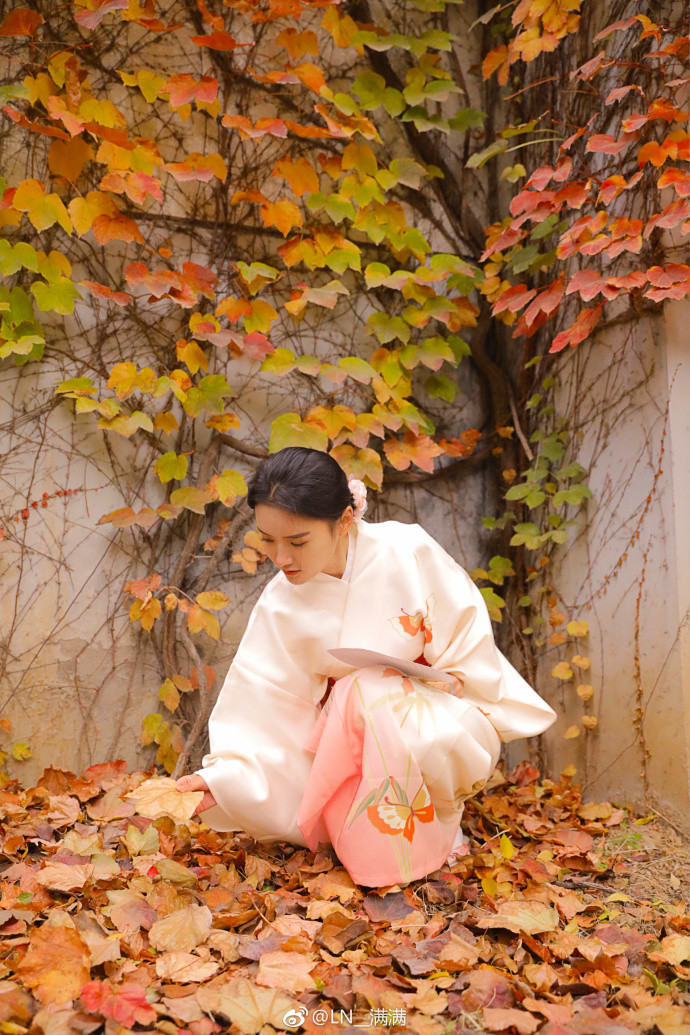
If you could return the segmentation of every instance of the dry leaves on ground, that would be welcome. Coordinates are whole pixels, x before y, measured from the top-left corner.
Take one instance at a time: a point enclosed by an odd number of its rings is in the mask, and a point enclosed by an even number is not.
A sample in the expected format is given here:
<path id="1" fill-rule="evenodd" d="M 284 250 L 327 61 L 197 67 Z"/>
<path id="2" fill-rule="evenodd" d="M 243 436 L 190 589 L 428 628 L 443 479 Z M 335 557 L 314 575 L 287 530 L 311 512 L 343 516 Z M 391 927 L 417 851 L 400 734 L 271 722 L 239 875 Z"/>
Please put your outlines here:
<path id="1" fill-rule="evenodd" d="M 51 767 L 26 791 L 12 783 L 0 792 L 1 854 L 0 891 L 0 1033 L 39 1035 L 156 1031 L 176 1035 L 301 1031 L 326 1033 L 408 1031 L 421 1035 L 493 1032 L 511 1035 L 624 1035 L 628 1032 L 679 1035 L 690 1032 L 690 921 L 685 900 L 671 891 L 666 900 L 634 898 L 621 891 L 629 858 L 645 855 L 621 835 L 635 819 L 609 803 L 582 803 L 571 766 L 554 783 L 524 762 L 505 778 L 498 769 L 484 791 L 466 804 L 463 826 L 471 838 L 471 854 L 402 888 L 356 887 L 328 844 L 315 853 L 290 844 L 256 842 L 247 835 L 218 834 L 188 814 L 194 803 L 171 791 L 169 779 L 129 772 L 121 761 L 90 767 L 79 776 Z"/>

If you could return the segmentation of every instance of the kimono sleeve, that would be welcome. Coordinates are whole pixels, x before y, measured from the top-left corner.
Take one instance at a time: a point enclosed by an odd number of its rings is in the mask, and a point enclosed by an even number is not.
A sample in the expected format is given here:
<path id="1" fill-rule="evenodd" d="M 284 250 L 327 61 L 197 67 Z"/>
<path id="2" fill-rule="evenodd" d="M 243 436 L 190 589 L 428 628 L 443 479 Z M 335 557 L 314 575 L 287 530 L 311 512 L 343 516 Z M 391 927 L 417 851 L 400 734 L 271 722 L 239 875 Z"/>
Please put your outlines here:
<path id="1" fill-rule="evenodd" d="M 419 534 L 413 546 L 428 607 L 427 638 L 424 648 L 424 657 L 430 665 L 457 676 L 464 686 L 459 696 L 476 704 L 492 723 L 503 743 L 540 734 L 552 725 L 557 716 L 555 711 L 540 697 L 496 646 L 488 610 L 482 594 L 466 571 L 420 526 L 416 524 Z"/>
<path id="2" fill-rule="evenodd" d="M 218 804 L 199 815 L 213 830 L 242 830 L 261 840 L 278 839 L 304 845 L 304 839 L 295 820 L 314 757 L 303 746 L 317 719 L 316 703 L 324 690 L 323 679 L 313 674 L 307 645 L 295 631 L 294 616 L 277 595 L 269 593 L 270 584 L 256 603 L 209 720 L 209 749 L 199 770 Z"/>

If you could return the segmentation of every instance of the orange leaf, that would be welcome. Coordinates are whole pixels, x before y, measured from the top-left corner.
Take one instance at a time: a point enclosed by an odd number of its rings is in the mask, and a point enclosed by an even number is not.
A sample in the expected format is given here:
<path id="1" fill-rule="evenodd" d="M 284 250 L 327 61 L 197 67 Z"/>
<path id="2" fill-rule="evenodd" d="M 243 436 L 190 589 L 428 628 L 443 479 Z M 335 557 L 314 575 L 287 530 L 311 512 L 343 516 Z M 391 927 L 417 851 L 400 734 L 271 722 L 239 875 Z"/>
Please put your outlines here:
<path id="1" fill-rule="evenodd" d="M 204 46 L 210 49 L 225 51 L 231 51 L 239 47 L 255 46 L 254 42 L 238 43 L 225 29 L 217 28 L 209 35 L 195 36 L 191 37 L 191 41 L 198 46 Z"/>
<path id="2" fill-rule="evenodd" d="M 41 1003 L 55 1005 L 69 1002 L 77 997 L 89 978 L 90 951 L 76 930 L 66 927 L 45 925 L 31 931 L 28 950 L 17 969 L 20 979 L 27 988 L 35 990 L 35 994 Z"/>
<path id="3" fill-rule="evenodd" d="M 73 184 L 77 181 L 86 163 L 94 158 L 94 152 L 90 145 L 80 137 L 75 137 L 67 141 L 55 139 L 50 147 L 48 154 L 48 163 L 51 173 L 56 176 L 62 176 Z"/>
<path id="4" fill-rule="evenodd" d="M 94 219 L 91 228 L 97 242 L 102 245 L 112 240 L 118 240 L 128 242 L 135 241 L 143 244 L 143 236 L 134 220 L 119 214 L 114 218 L 104 213 Z"/>
<path id="5" fill-rule="evenodd" d="M 0 36 L 33 36 L 38 26 L 44 22 L 43 16 L 39 12 L 24 8 L 16 8 L 9 12 L 5 17 L 0 27 Z"/>
<path id="6" fill-rule="evenodd" d="M 273 170 L 272 176 L 281 177 L 287 179 L 294 194 L 298 197 L 308 192 L 317 192 L 319 188 L 319 179 L 318 175 L 311 165 L 305 158 L 300 157 L 295 160 L 285 158 L 277 162 Z"/>
<path id="7" fill-rule="evenodd" d="M 285 237 L 293 226 L 303 226 L 303 221 L 301 213 L 295 203 L 287 199 L 281 199 L 276 202 L 269 202 L 261 206 L 261 216 L 265 226 L 276 226 Z"/>
<path id="8" fill-rule="evenodd" d="M 482 65 L 482 75 L 485 80 L 489 78 L 497 69 L 500 69 L 499 78 L 499 83 L 504 86 L 507 82 L 508 69 L 510 62 L 508 56 L 508 49 L 506 45 L 501 45 L 488 53 L 484 59 Z"/>

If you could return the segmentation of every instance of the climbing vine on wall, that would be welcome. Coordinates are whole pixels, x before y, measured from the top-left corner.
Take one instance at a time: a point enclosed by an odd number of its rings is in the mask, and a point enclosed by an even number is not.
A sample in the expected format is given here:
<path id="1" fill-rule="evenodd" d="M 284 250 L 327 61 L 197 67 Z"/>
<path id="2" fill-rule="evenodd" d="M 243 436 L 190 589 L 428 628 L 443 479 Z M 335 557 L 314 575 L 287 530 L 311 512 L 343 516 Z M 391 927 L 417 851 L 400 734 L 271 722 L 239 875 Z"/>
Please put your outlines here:
<path id="1" fill-rule="evenodd" d="M 252 574 L 266 557 L 247 521 L 245 473 L 264 456 L 290 444 L 325 449 L 372 490 L 456 474 L 491 460 L 499 466 L 506 505 L 484 522 L 504 548 L 476 575 L 495 619 L 506 605 L 502 585 L 514 585 L 522 643 L 538 629 L 550 549 L 565 542 L 573 514 L 589 495 L 583 468 L 567 459 L 568 430 L 549 410 L 550 362 L 594 331 L 606 304 L 627 300 L 635 311 L 687 291 L 687 267 L 651 260 L 659 230 L 687 226 L 687 143 L 677 66 L 686 54 L 679 29 L 634 17 L 602 31 L 601 39 L 638 32 L 644 84 L 622 84 L 629 66 L 602 51 L 570 76 L 592 105 L 581 124 L 564 128 L 555 117 L 511 119 L 501 128 L 470 102 L 450 1 L 416 0 L 394 8 L 328 0 L 183 2 L 164 10 L 152 0 L 91 1 L 8 11 L 0 27 L 12 73 L 1 91 L 9 156 L 0 185 L 1 358 L 22 367 L 43 362 L 56 326 L 93 332 L 87 357 L 64 350 L 56 396 L 96 433 L 147 452 L 145 497 L 100 515 L 97 524 L 137 538 L 148 550 L 146 569 L 124 583 L 130 619 L 152 637 L 160 659 L 162 713 L 148 715 L 142 735 L 169 773 L 185 766 L 207 720 L 216 673 L 203 659 L 205 635 L 215 641 L 229 597 L 213 585 L 222 558 L 232 558 L 234 572 Z M 580 0 L 524 1 L 489 10 L 472 29 L 483 50 L 483 76 L 507 87 L 517 63 L 540 64 L 581 31 Z M 488 194 L 498 164 L 504 193 L 524 178 L 505 216 L 488 204 L 485 236 L 455 192 L 485 178 Z M 470 362 L 487 390 L 481 426 L 457 427 L 457 366 Z M 507 329 L 535 345 L 515 375 L 515 350 Z M 624 120 L 616 135 L 598 131 L 596 121 L 612 111 Z M 635 259 L 634 269 L 613 272 L 584 264 L 605 261 Z M 645 211 L 652 187 L 676 196 L 653 212 Z M 556 150 L 551 165 L 533 160 L 544 146 Z M 506 155 L 523 148 L 525 164 L 507 165 Z M 201 574 L 193 568 L 199 551 L 209 561 Z M 633 218 L 617 211 L 624 203 L 641 209 Z M 465 154 L 464 165 L 453 171 L 450 155 Z M 256 435 L 268 415 L 268 435 Z"/>

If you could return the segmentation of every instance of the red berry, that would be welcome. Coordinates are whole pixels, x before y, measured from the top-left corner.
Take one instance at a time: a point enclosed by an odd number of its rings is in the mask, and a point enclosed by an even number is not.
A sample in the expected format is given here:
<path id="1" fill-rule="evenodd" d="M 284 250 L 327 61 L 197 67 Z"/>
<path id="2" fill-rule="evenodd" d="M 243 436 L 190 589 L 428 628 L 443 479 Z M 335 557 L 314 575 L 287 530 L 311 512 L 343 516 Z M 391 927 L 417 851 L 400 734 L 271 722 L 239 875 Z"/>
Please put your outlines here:
<path id="1" fill-rule="evenodd" d="M 43 491 L 42 496 L 43 499 L 47 499 L 49 496 L 50 495 L 46 492 L 44 492 Z"/>
<path id="2" fill-rule="evenodd" d="M 63 495 L 63 491 L 61 490 L 57 490 L 55 494 L 59 497 Z"/>
<path id="3" fill-rule="evenodd" d="M 46 508 L 48 505 L 47 501 L 45 500 L 43 500 L 42 503 L 42 507 Z"/>
<path id="4" fill-rule="evenodd" d="M 35 509 L 36 508 L 38 507 L 38 501 L 32 501 L 31 503 L 31 507 Z"/>
<path id="5" fill-rule="evenodd" d="M 28 519 L 29 515 L 29 510 L 28 508 L 24 508 L 23 510 L 22 508 L 21 514 L 22 518 L 27 519 Z"/>

